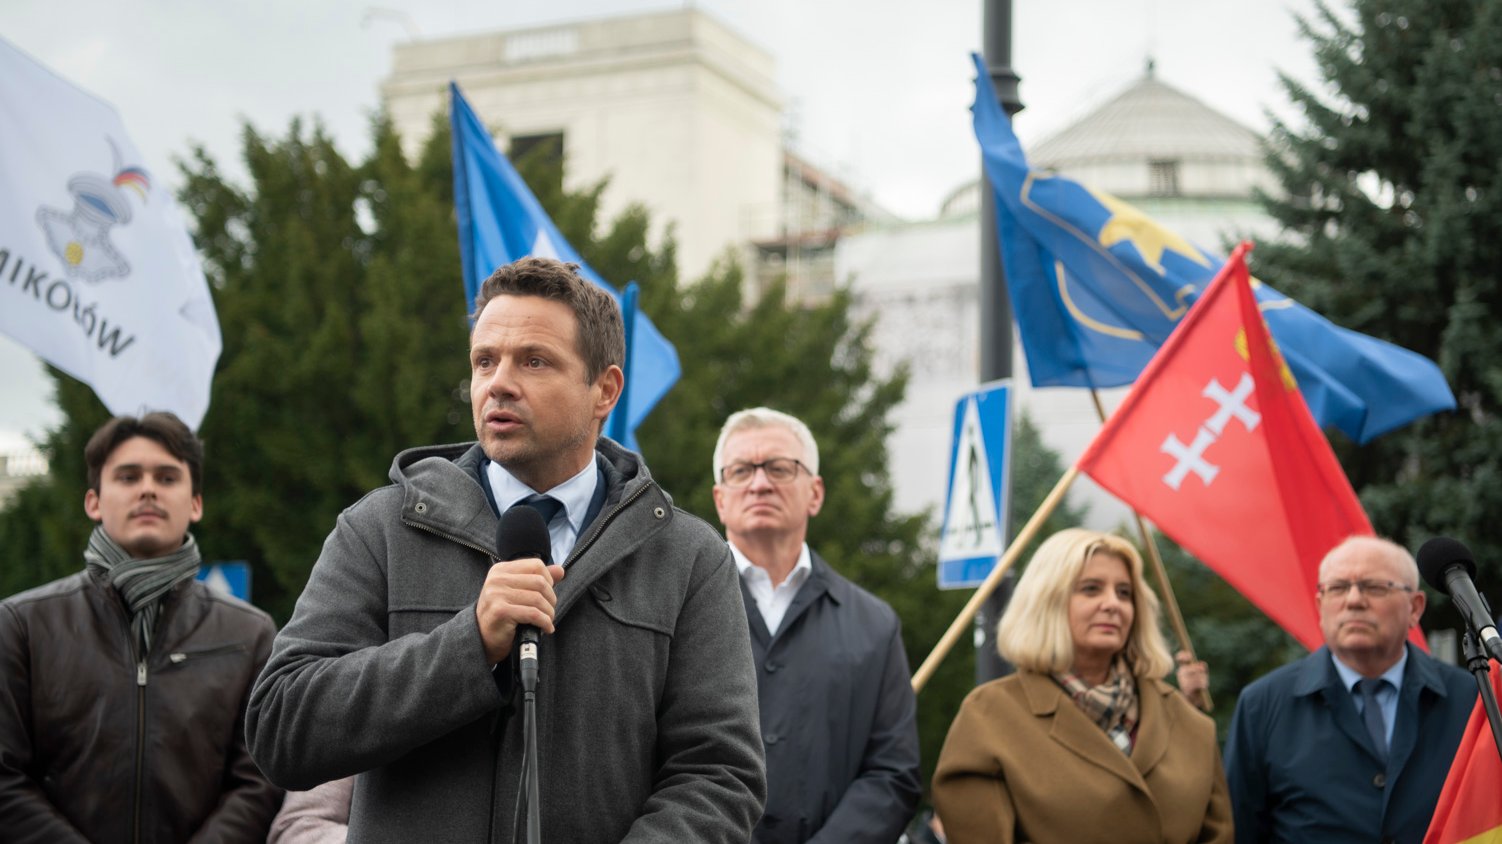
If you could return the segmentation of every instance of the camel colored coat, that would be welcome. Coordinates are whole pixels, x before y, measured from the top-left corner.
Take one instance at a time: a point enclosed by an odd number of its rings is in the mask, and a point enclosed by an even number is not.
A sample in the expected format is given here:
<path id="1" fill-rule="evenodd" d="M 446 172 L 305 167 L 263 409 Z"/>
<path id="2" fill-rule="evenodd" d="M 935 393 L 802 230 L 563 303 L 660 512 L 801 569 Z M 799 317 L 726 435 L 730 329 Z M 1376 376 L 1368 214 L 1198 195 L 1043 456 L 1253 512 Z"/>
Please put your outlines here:
<path id="1" fill-rule="evenodd" d="M 1138 677 L 1140 719 L 1134 749 L 1128 758 L 1050 677 L 1026 671 L 979 686 L 966 698 L 947 736 L 932 783 L 932 797 L 950 844 L 1003 844 L 1007 842 L 1169 842 L 1232 842 L 1233 835 L 1229 800 L 1213 721 L 1162 680 Z"/>

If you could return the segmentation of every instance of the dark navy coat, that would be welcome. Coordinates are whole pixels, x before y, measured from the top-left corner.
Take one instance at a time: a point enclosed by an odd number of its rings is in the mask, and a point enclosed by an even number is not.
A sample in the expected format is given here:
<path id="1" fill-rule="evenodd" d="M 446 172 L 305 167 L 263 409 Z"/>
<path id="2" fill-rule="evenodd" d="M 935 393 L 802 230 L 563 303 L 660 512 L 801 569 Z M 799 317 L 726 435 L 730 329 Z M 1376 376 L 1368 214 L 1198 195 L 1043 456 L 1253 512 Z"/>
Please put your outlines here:
<path id="1" fill-rule="evenodd" d="M 812 841 L 848 844 L 890 844 L 896 841 L 913 815 L 921 791 L 916 709 L 898 618 L 889 605 L 840 576 L 818 554 L 811 554 L 812 570 L 792 602 L 775 637 L 770 634 L 753 599 L 742 582 L 756 668 L 769 791 L 764 815 L 752 838 L 759 844 L 791 844 Z"/>
<path id="2" fill-rule="evenodd" d="M 1434 660 L 1409 644 L 1388 762 L 1382 766 L 1349 692 L 1340 680 L 1327 647 L 1275 671 L 1248 686 L 1238 701 L 1224 755 L 1238 843 L 1255 842 L 1391 842 L 1420 844 L 1477 696 L 1477 686 L 1469 673 Z"/>

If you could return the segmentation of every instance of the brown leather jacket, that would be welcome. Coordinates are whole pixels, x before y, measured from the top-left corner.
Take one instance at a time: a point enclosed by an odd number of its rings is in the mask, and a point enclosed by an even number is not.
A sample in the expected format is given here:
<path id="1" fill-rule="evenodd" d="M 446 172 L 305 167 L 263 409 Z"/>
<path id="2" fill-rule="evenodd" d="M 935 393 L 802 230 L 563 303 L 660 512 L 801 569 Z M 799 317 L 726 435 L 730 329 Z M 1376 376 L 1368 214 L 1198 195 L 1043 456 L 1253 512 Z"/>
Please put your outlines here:
<path id="1" fill-rule="evenodd" d="M 264 612 L 188 580 L 166 597 L 150 655 L 138 661 L 125 608 L 116 591 L 85 571 L 0 601 L 0 836 L 8 841 L 179 842 L 195 841 L 262 842 L 283 795 L 264 778 L 246 751 L 243 721 L 251 686 L 269 653 L 276 628 Z"/>

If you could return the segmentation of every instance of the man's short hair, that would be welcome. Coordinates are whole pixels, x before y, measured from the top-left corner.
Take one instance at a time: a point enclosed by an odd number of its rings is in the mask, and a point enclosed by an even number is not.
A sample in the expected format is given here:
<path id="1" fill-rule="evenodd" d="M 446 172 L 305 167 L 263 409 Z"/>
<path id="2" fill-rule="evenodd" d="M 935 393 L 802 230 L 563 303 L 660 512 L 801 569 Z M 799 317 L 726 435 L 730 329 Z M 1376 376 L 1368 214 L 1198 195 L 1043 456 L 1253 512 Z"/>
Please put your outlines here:
<path id="1" fill-rule="evenodd" d="M 729 437 L 738 431 L 771 427 L 782 427 L 792 432 L 799 441 L 804 453 L 801 459 L 810 475 L 817 476 L 819 467 L 818 447 L 808 426 L 796 417 L 764 406 L 739 411 L 731 415 L 722 426 L 712 458 L 712 469 L 715 484 L 721 482 L 722 461 L 725 445 Z"/>
<path id="2" fill-rule="evenodd" d="M 1405 547 L 1386 538 L 1374 536 L 1355 535 L 1348 537 L 1332 549 L 1322 558 L 1318 571 L 1319 582 L 1323 583 L 1326 579 L 1326 572 L 1333 561 L 1357 548 L 1363 548 L 1375 551 L 1389 558 L 1397 567 L 1405 584 L 1416 589 L 1419 585 L 1419 571 L 1414 557 Z"/>
<path id="3" fill-rule="evenodd" d="M 97 494 L 100 490 L 103 469 L 110 456 L 121 444 L 134 437 L 144 437 L 161 445 L 168 453 L 188 466 L 193 495 L 201 494 L 202 468 L 204 453 L 202 441 L 172 412 L 159 411 L 146 414 L 140 417 L 120 416 L 109 420 L 91 436 L 84 449 L 89 488 Z"/>
<path id="4" fill-rule="evenodd" d="M 1045 674 L 1069 672 L 1076 654 L 1069 622 L 1069 602 L 1085 564 L 1095 553 L 1104 553 L 1124 559 L 1132 582 L 1134 616 L 1123 653 L 1133 674 L 1157 678 L 1165 677 L 1174 665 L 1165 639 L 1159 627 L 1159 599 L 1144 580 L 1142 559 L 1131 542 L 1110 534 L 1071 527 L 1054 534 L 1040 545 L 1018 582 L 997 630 L 998 650 L 1002 657 L 1021 669 Z"/>
<path id="5" fill-rule="evenodd" d="M 611 365 L 622 366 L 625 355 L 624 329 L 620 306 L 608 292 L 578 275 L 579 265 L 541 257 L 528 257 L 500 267 L 483 283 L 475 300 L 471 321 L 477 320 L 489 302 L 499 295 L 534 296 L 565 303 L 576 317 L 578 351 L 586 365 L 586 383 L 592 383 Z"/>

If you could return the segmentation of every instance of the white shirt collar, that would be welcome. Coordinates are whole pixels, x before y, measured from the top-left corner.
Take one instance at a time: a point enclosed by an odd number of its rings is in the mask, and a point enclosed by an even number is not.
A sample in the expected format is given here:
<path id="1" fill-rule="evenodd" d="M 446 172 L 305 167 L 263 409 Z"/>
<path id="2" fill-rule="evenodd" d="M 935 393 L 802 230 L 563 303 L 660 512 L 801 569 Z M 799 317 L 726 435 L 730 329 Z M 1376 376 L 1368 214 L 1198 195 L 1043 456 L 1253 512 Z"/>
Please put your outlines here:
<path id="1" fill-rule="evenodd" d="M 523 499 L 539 492 L 553 497 L 564 505 L 566 517 L 575 534 L 580 532 L 598 484 L 598 473 L 595 459 L 591 458 L 583 470 L 563 483 L 549 490 L 536 491 L 518 480 L 502 466 L 494 461 L 487 461 L 486 474 L 498 509 L 502 514 Z"/>
<path id="2" fill-rule="evenodd" d="M 1405 643 L 1402 654 L 1397 662 L 1381 675 L 1381 679 L 1388 681 L 1395 692 L 1401 691 L 1404 670 L 1408 656 L 1408 651 Z M 1342 681 L 1344 687 L 1347 691 L 1351 691 L 1359 680 L 1363 679 L 1363 675 L 1343 662 L 1331 650 L 1330 654 L 1336 670 Z"/>
<path id="3" fill-rule="evenodd" d="M 801 547 L 798 559 L 793 569 L 783 583 L 797 587 L 811 574 L 811 553 L 806 541 Z M 737 547 L 733 541 L 727 541 L 740 573 L 743 577 L 752 576 L 757 573 L 770 580 L 764 569 L 758 566 L 753 562 Z"/>

